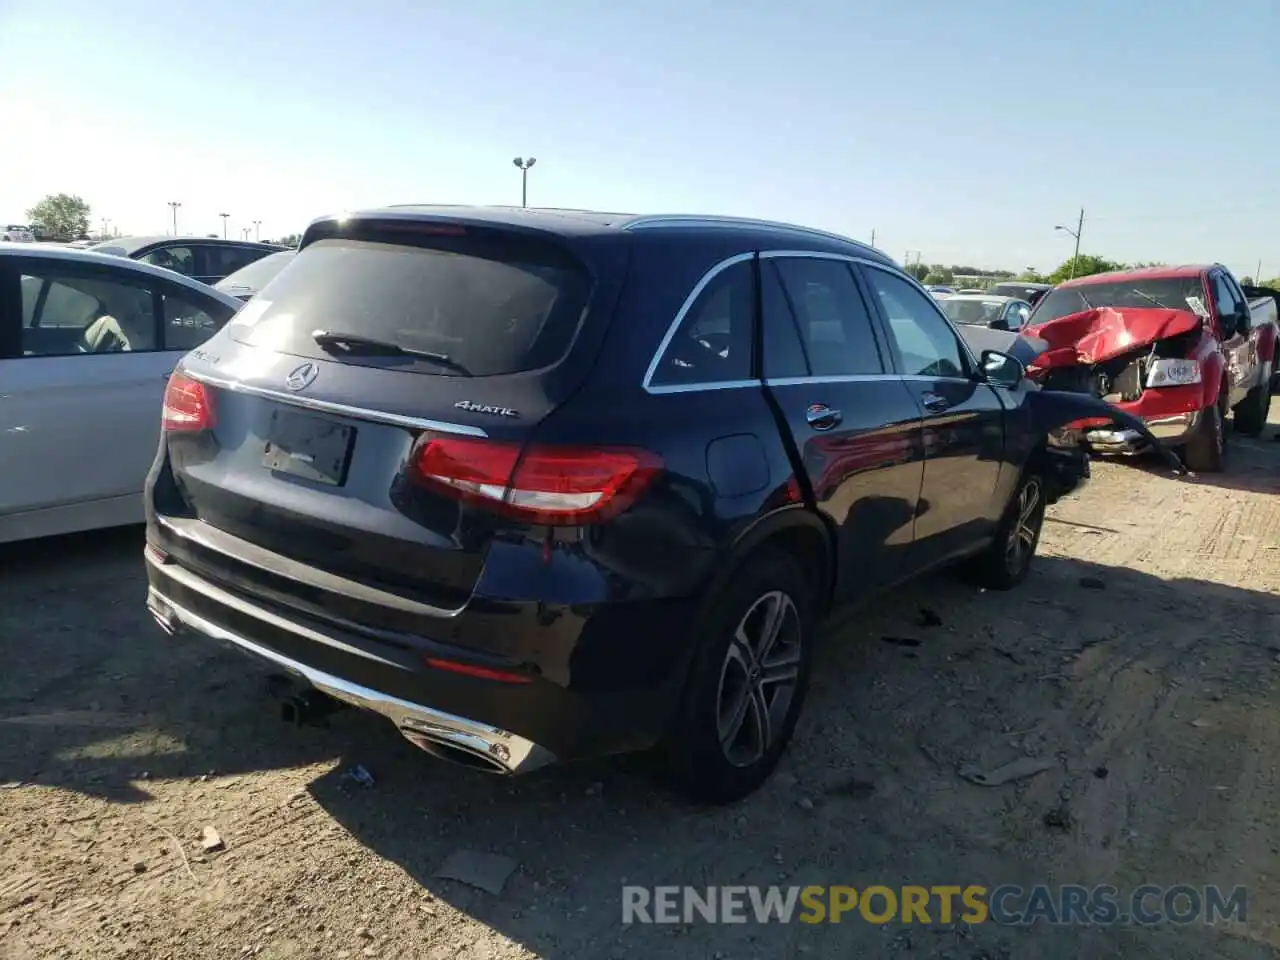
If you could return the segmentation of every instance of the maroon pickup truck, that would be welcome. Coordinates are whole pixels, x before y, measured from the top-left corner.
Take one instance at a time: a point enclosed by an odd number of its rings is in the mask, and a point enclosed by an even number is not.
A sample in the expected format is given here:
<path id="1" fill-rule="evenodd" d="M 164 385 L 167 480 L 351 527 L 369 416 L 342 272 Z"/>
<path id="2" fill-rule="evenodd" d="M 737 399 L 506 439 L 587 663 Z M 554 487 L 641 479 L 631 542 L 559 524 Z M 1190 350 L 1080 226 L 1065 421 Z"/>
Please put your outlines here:
<path id="1" fill-rule="evenodd" d="M 1046 387 L 1088 392 L 1143 420 L 1152 434 L 1179 452 L 1190 470 L 1210 472 L 1223 469 L 1226 447 L 1225 417 L 1234 410 L 1234 428 L 1243 435 L 1257 436 L 1266 426 L 1276 360 L 1278 303 L 1273 291 L 1250 299 L 1226 267 L 1216 264 L 1200 266 L 1160 267 L 1093 275 L 1058 285 L 1035 306 L 1022 333 L 1043 341 L 1048 348 L 1029 365 L 1028 374 Z M 1139 453 L 1148 443 L 1134 431 L 1100 426 L 1083 434 L 1088 445 L 1099 453 Z"/>

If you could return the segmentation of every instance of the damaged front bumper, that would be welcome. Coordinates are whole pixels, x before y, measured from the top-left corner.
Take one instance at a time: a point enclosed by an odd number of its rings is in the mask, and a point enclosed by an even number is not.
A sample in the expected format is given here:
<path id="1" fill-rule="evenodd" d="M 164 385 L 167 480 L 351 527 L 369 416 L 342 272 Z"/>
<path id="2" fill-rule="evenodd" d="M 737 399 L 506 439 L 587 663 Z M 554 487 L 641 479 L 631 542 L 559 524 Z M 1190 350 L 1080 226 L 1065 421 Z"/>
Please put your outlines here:
<path id="1" fill-rule="evenodd" d="M 1093 438 L 1112 441 L 1117 452 L 1136 452 L 1149 450 L 1161 456 L 1177 474 L 1187 474 L 1185 466 L 1171 448 L 1177 443 L 1157 433 L 1153 424 L 1163 432 L 1181 436 L 1195 427 L 1195 422 L 1175 422 L 1182 418 L 1194 418 L 1200 414 L 1181 414 L 1147 422 L 1092 395 L 1070 391 L 1036 388 L 1028 396 L 1028 404 L 1036 425 L 1036 433 L 1047 438 L 1049 449 L 1063 451 L 1082 446 L 1094 452 L 1105 452 Z"/>
<path id="2" fill-rule="evenodd" d="M 1103 454 L 1133 455 L 1148 452 L 1152 447 L 1149 439 L 1131 427 L 1100 427 L 1084 431 L 1084 440 L 1093 451 Z M 1184 443 L 1199 426 L 1203 411 L 1198 410 L 1165 417 L 1144 420 L 1149 435 L 1171 446 L 1178 446 Z"/>

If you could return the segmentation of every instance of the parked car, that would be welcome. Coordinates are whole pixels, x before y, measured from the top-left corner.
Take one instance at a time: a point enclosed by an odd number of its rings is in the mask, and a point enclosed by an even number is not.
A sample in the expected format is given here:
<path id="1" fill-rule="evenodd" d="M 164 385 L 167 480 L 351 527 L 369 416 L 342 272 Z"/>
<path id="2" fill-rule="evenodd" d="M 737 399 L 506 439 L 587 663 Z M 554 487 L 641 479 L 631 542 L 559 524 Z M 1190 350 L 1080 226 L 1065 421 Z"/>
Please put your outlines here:
<path id="1" fill-rule="evenodd" d="M 987 292 L 992 295 L 1014 297 L 1025 301 L 1034 306 L 1053 288 L 1053 284 L 1016 281 L 997 283 Z"/>
<path id="2" fill-rule="evenodd" d="M 1090 392 L 1145 421 L 1153 434 L 1172 447 L 1181 448 L 1186 465 L 1197 472 L 1223 469 L 1227 443 L 1225 416 L 1233 409 L 1236 430 L 1251 437 L 1262 432 L 1267 422 L 1277 344 L 1277 302 L 1271 295 L 1250 300 L 1224 265 L 1159 267 L 1099 274 L 1070 281 L 1056 287 L 1035 306 L 1025 332 L 1046 342 L 1050 348 L 1032 363 L 1030 372 L 1046 386 Z M 1098 453 L 1137 453 L 1146 442 L 1131 431 L 1100 428 L 1086 434 L 1086 439 Z"/>
<path id="3" fill-rule="evenodd" d="M 288 249 L 267 255 L 253 262 L 214 284 L 216 288 L 235 297 L 243 302 L 250 300 L 296 256 L 296 250 Z"/>
<path id="4" fill-rule="evenodd" d="M 925 288 L 933 297 L 948 296 L 956 293 L 955 289 L 949 286 L 941 285 L 927 285 Z"/>
<path id="5" fill-rule="evenodd" d="M 127 257 L 177 272 L 210 285 L 214 284 L 254 261 L 286 248 L 273 244 L 202 237 L 151 236 L 115 238 L 92 245 L 88 249 L 98 253 Z"/>
<path id="6" fill-rule="evenodd" d="M 472 767 L 513 774 L 549 763 L 655 747 L 674 783 L 691 796 L 725 802 L 750 792 L 771 772 L 790 739 L 809 681 L 817 622 L 829 611 L 961 558 L 976 580 L 1006 590 L 1027 576 L 1047 504 L 1082 481 L 1089 469 L 1083 451 L 1046 442 L 1060 423 L 1110 409 L 1095 398 L 1042 391 L 1024 381 L 1018 361 L 991 351 L 976 359 L 925 289 L 874 248 L 820 231 L 748 220 L 487 208 L 392 207 L 312 222 L 293 261 L 213 339 L 183 360 L 165 392 L 162 439 L 146 486 L 148 606 L 164 630 L 233 644 L 302 680 L 289 714 L 306 720 L 346 702 L 384 714 L 419 748 Z"/>
<path id="7" fill-rule="evenodd" d="M 30 227 L 22 225 L 10 224 L 5 226 L 2 233 L 0 233 L 0 241 L 9 242 L 16 242 L 31 243 L 35 242 L 35 236 Z"/>
<path id="8" fill-rule="evenodd" d="M 1248 285 L 1242 285 L 1242 289 L 1246 297 L 1252 305 L 1255 300 L 1268 298 L 1274 301 L 1280 310 L 1280 291 L 1274 288 Z M 1271 372 L 1271 390 L 1273 395 L 1280 391 L 1280 364 L 1273 361 Z"/>
<path id="9" fill-rule="evenodd" d="M 141 490 L 157 444 L 165 379 L 182 355 L 212 335 L 240 306 L 239 301 L 190 280 L 142 263 L 44 244 L 0 246 L 0 468 L 0 542 L 144 521 Z"/>
<path id="10" fill-rule="evenodd" d="M 1023 301 L 1005 297 L 958 294 L 938 300 L 942 310 L 957 327 L 971 349 L 979 354 L 984 350 L 1011 351 L 1030 312 L 1030 305 Z M 1018 356 L 1025 363 L 1026 357 Z"/>
<path id="11" fill-rule="evenodd" d="M 982 295 L 986 293 L 986 291 L 980 288 L 962 288 L 955 292 L 959 295 Z"/>

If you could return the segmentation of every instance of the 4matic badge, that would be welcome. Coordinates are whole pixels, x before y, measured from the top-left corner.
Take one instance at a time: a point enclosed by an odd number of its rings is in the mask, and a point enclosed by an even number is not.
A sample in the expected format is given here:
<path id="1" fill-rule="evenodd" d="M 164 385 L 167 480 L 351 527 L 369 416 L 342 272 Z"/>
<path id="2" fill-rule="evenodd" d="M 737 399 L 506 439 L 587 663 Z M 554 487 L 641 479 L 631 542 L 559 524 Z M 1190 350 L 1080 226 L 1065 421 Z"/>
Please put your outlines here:
<path id="1" fill-rule="evenodd" d="M 521 415 L 513 409 L 501 406 L 481 404 L 463 400 L 454 404 L 455 408 L 469 412 L 511 418 L 516 418 Z"/>

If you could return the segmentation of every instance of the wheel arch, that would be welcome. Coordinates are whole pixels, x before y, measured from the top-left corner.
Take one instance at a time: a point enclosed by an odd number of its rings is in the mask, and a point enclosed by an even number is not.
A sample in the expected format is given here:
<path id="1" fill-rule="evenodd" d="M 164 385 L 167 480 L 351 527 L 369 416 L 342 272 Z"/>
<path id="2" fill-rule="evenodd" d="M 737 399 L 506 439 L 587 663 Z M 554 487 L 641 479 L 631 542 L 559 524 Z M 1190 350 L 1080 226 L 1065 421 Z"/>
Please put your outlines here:
<path id="1" fill-rule="evenodd" d="M 837 572 L 836 534 L 831 522 L 815 510 L 803 504 L 792 504 L 762 515 L 745 527 L 723 553 L 719 571 L 710 582 L 707 597 L 714 598 L 735 573 L 751 557 L 769 549 L 783 550 L 792 556 L 817 585 L 815 597 L 819 614 L 825 614 L 831 607 Z"/>

